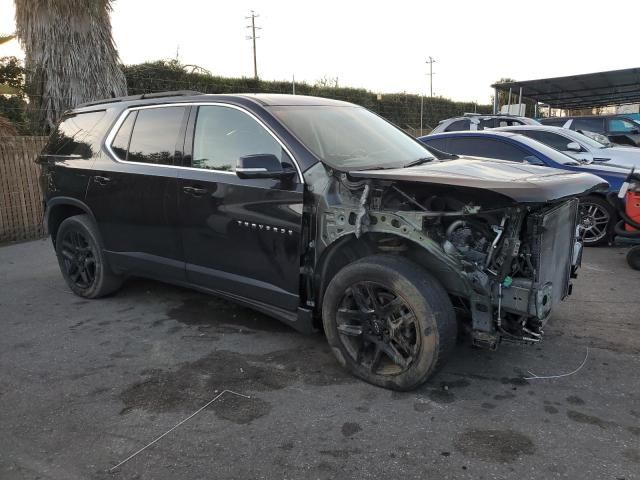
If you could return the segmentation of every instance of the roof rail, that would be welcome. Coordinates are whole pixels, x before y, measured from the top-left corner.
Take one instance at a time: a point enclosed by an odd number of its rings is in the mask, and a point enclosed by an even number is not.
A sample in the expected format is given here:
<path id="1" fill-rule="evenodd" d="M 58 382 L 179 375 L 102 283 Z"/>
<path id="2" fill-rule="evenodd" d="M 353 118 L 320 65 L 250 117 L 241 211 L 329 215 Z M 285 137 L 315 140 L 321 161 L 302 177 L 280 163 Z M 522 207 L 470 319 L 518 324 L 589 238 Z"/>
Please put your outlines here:
<path id="1" fill-rule="evenodd" d="M 118 97 L 104 99 L 80 104 L 75 107 L 79 108 L 118 102 L 155 98 L 159 98 L 183 96 L 187 96 L 202 95 L 202 92 L 187 90 L 181 90 L 179 91 L 171 91 L 148 93 L 137 95 Z"/>
<path id="2" fill-rule="evenodd" d="M 162 92 L 146 93 L 141 95 L 140 99 L 155 98 L 171 97 L 178 96 L 186 96 L 201 95 L 204 93 L 190 90 L 180 90 L 178 91 L 170 91 Z"/>
<path id="3" fill-rule="evenodd" d="M 492 116 L 513 117 L 518 117 L 518 115 L 511 114 L 507 113 L 464 113 L 463 117 L 470 117 L 479 116 L 484 117 L 489 116 L 494 117 Z"/>

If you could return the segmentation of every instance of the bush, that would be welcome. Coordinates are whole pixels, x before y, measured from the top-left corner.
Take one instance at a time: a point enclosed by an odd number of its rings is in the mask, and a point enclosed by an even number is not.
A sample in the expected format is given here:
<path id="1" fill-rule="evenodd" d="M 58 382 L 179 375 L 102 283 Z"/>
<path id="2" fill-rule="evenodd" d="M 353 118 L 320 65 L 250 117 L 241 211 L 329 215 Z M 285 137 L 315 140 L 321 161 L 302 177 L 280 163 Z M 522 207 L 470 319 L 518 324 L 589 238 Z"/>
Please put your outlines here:
<path id="1" fill-rule="evenodd" d="M 199 72 L 188 73 L 177 61 L 157 61 L 122 67 L 127 80 L 129 95 L 174 90 L 193 90 L 205 93 L 292 93 L 292 83 L 288 81 L 265 81 L 258 79 L 244 77 L 238 78 L 222 77 Z M 295 94 L 318 96 L 346 101 L 360 105 L 377 113 L 404 129 L 420 129 L 420 109 L 421 99 L 419 95 L 403 93 L 378 94 L 364 89 L 326 86 L 325 84 L 312 85 L 305 83 L 295 83 Z M 425 129 L 433 128 L 441 120 L 462 114 L 466 112 L 490 113 L 492 109 L 491 105 L 476 105 L 470 102 L 456 102 L 440 97 L 433 98 L 425 97 L 424 102 L 423 124 Z"/>

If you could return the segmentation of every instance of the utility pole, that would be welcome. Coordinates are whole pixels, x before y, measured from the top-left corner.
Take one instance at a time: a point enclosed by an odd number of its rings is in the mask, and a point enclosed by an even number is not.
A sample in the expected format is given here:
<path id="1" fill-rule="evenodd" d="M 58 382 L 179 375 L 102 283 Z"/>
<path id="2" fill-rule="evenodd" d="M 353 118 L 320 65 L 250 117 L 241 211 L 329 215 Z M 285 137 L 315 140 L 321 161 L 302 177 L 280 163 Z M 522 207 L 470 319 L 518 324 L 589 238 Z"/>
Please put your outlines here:
<path id="1" fill-rule="evenodd" d="M 253 46 L 253 53 L 254 73 L 254 77 L 257 81 L 258 77 L 257 68 L 256 41 L 257 37 L 256 34 L 256 30 L 262 29 L 260 27 L 256 27 L 255 22 L 255 18 L 259 17 L 254 10 L 250 10 L 250 16 L 244 18 L 251 19 L 251 24 L 246 27 L 251 29 L 251 35 L 246 37 L 247 39 L 252 40 Z"/>
<path id="2" fill-rule="evenodd" d="M 429 60 L 425 62 L 430 65 L 429 66 L 430 72 L 429 70 L 430 82 L 430 97 L 433 97 L 433 63 L 436 63 L 436 60 L 430 56 L 429 55 Z"/>
<path id="3" fill-rule="evenodd" d="M 433 72 L 432 65 L 437 61 L 429 55 L 429 60 L 425 63 L 429 64 L 430 69 L 429 73 L 430 79 L 430 97 L 433 97 L 433 90 L 432 86 Z M 420 136 L 423 132 L 423 122 L 424 100 L 424 94 L 422 94 L 421 97 L 420 121 Z"/>

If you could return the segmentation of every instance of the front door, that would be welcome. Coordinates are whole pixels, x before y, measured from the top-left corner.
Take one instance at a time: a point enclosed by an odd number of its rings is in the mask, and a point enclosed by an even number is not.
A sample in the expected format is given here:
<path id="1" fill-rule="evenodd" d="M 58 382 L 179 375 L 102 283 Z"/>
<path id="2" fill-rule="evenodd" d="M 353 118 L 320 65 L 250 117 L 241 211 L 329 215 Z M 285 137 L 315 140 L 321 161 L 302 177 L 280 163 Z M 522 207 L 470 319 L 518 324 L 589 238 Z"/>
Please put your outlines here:
<path id="1" fill-rule="evenodd" d="M 299 304 L 299 291 L 303 186 L 299 178 L 286 180 L 264 179 L 239 179 L 234 172 L 237 159 L 243 156 L 257 154 L 274 154 L 284 164 L 293 162 L 282 145 L 266 127 L 248 112 L 236 107 L 220 105 L 203 105 L 192 113 L 185 148 L 185 159 L 190 167 L 179 170 L 179 219 L 188 281 L 194 284 L 293 311 Z"/>

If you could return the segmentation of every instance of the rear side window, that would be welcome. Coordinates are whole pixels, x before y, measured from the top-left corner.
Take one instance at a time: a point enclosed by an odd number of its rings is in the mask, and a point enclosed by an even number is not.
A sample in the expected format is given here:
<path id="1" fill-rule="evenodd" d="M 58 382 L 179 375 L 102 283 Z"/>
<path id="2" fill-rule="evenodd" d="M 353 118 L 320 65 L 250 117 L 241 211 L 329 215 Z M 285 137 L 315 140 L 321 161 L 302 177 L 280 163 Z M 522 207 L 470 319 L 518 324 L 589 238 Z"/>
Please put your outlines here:
<path id="1" fill-rule="evenodd" d="M 169 165 L 173 164 L 176 149 L 180 149 L 178 142 L 186 111 L 185 107 L 177 106 L 175 107 L 167 107 L 143 109 L 138 111 L 137 116 L 133 122 L 133 129 L 126 158 L 127 161 L 143 163 Z M 123 131 L 123 138 L 127 133 Z"/>
<path id="2" fill-rule="evenodd" d="M 428 139 L 424 143 L 430 147 L 434 148 L 440 151 L 450 153 L 447 149 L 448 143 L 448 139 L 444 138 L 437 138 L 435 139 Z"/>
<path id="3" fill-rule="evenodd" d="M 518 126 L 523 124 L 523 122 L 519 120 L 513 119 L 496 119 L 499 127 L 514 126 Z"/>
<path id="4" fill-rule="evenodd" d="M 446 127 L 444 131 L 448 132 L 453 131 L 463 131 L 470 130 L 470 120 L 466 119 L 464 120 L 458 120 L 453 122 L 449 125 Z"/>
<path id="5" fill-rule="evenodd" d="M 562 126 L 566 123 L 568 119 L 564 117 L 559 117 L 555 118 L 547 118 L 541 119 L 541 123 L 545 125 L 558 126 Z"/>
<path id="6" fill-rule="evenodd" d="M 449 138 L 448 152 L 460 155 L 466 155 L 522 162 L 526 157 L 531 156 L 527 151 L 514 145 L 497 140 L 485 138 L 462 137 L 458 138 Z"/>
<path id="7" fill-rule="evenodd" d="M 585 131 L 584 130 L 593 132 L 600 133 L 604 132 L 604 119 L 600 118 L 577 118 L 573 120 L 570 129 L 578 131 Z"/>
<path id="8" fill-rule="evenodd" d="M 95 128 L 105 115 L 105 111 L 98 111 L 94 112 L 81 113 L 65 116 L 50 137 L 49 142 L 45 150 L 46 153 L 53 155 L 67 156 L 68 155 L 79 156 L 83 158 L 91 158 L 93 154 L 93 146 L 97 140 L 97 132 Z"/>

